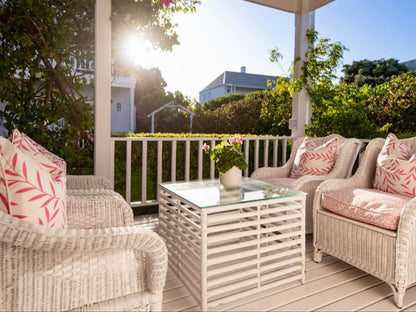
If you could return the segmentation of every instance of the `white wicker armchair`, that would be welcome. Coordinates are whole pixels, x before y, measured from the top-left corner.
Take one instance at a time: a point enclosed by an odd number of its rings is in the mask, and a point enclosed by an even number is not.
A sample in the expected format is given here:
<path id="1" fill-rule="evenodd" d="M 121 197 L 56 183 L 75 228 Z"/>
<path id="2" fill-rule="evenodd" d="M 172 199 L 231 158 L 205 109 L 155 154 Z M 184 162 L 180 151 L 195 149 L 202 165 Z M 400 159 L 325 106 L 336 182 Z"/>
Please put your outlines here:
<path id="1" fill-rule="evenodd" d="M 30 223 L 0 212 L 0 255 L 1 261 L 0 284 L 0 311 L 54 311 L 85 310 L 138 311 L 161 310 L 163 289 L 167 270 L 167 252 L 164 243 L 156 233 L 133 225 L 133 218 L 131 209 L 121 197 L 112 193 L 92 195 L 68 196 L 67 203 L 68 219 L 68 228 L 64 230 L 46 227 Z"/>
<path id="2" fill-rule="evenodd" d="M 290 157 L 286 163 L 280 167 L 263 167 L 256 170 L 252 173 L 251 178 L 265 181 L 271 183 L 286 186 L 307 193 L 305 216 L 306 223 L 305 227 L 306 233 L 313 233 L 312 209 L 315 191 L 319 184 L 327 179 L 336 178 L 345 178 L 350 176 L 357 156 L 363 144 L 359 139 L 347 139 L 337 134 L 333 134 L 328 136 L 320 138 L 314 138 L 314 142 L 319 146 L 327 142 L 336 137 L 338 137 L 341 148 L 334 167 L 331 172 L 325 175 L 315 176 L 310 175 L 301 177 L 297 179 L 291 179 L 289 178 L 297 151 L 305 138 L 297 139 L 292 148 Z"/>
<path id="3" fill-rule="evenodd" d="M 376 167 L 377 158 L 386 140 L 378 138 L 371 141 L 368 145 L 355 174 L 350 179 L 334 179 L 323 182 L 317 189 L 314 204 L 314 261 L 321 262 L 323 252 L 330 254 L 348 263 L 385 281 L 393 290 L 395 303 L 398 307 L 402 307 L 406 288 L 411 284 L 416 282 L 416 198 L 411 199 L 402 210 L 399 221 L 397 231 L 385 229 L 358 221 L 333 213 L 321 206 L 322 193 L 333 190 L 364 188 L 372 188 Z M 402 140 L 416 153 L 416 138 Z"/>
<path id="4" fill-rule="evenodd" d="M 67 175 L 66 183 L 67 185 L 67 190 L 86 189 L 106 189 L 110 190 L 114 189 L 112 184 L 109 180 L 104 177 L 100 176 L 88 175 Z"/>

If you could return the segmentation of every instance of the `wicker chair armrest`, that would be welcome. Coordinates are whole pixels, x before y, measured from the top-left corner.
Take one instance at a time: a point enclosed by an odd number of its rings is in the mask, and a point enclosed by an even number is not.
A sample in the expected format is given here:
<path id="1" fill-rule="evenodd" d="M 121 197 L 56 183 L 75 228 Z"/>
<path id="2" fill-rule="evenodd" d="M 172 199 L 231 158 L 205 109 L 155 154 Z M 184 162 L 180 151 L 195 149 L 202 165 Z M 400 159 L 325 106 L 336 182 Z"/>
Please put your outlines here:
<path id="1" fill-rule="evenodd" d="M 397 241 L 396 246 L 397 250 L 396 255 L 396 284 L 408 286 L 416 281 L 416 198 L 414 198 L 406 204 L 402 212 L 400 218 L 397 233 Z"/>
<path id="2" fill-rule="evenodd" d="M 132 249 L 139 253 L 144 253 L 148 258 L 147 262 L 149 266 L 147 273 L 147 279 L 149 290 L 154 294 L 158 296 L 162 294 L 166 276 L 167 264 L 167 250 L 163 241 L 157 234 L 151 231 L 137 226 L 133 227 L 126 227 L 82 230 L 51 228 L 30 223 L 6 214 L 0 211 L 0 241 L 18 248 L 33 249 L 31 250 L 54 252 L 80 252 L 91 253 L 106 249 Z"/>
<path id="3" fill-rule="evenodd" d="M 106 178 L 101 176 L 85 175 L 67 175 L 67 189 L 97 189 L 101 188 L 106 189 L 113 189 L 113 186 L 111 182 Z"/>
<path id="4" fill-rule="evenodd" d="M 291 166 L 286 163 L 284 166 L 280 167 L 265 167 L 259 168 L 252 173 L 250 177 L 254 179 L 275 178 L 284 178 L 289 177 L 291 170 Z"/>
<path id="5" fill-rule="evenodd" d="M 79 195 L 67 195 L 67 214 L 68 228 L 75 229 L 83 229 L 104 228 L 113 227 L 132 226 L 134 222 L 133 211 L 126 201 L 117 193 L 111 190 L 102 190 L 102 193 L 95 193 L 83 192 Z"/>

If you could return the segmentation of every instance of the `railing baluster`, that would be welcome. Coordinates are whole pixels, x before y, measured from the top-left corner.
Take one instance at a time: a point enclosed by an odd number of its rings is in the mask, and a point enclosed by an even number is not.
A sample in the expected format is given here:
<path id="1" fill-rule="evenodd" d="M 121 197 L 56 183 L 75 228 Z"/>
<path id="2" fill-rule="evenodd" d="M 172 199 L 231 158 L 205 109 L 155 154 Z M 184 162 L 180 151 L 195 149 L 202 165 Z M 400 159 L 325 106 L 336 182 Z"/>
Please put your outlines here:
<path id="1" fill-rule="evenodd" d="M 244 148 L 245 160 L 248 165 L 249 163 L 249 150 L 250 140 L 247 138 L 245 138 Z M 247 177 L 248 175 L 249 169 L 248 167 L 245 171 L 244 169 L 244 176 Z"/>
<path id="2" fill-rule="evenodd" d="M 171 181 L 174 182 L 176 181 L 176 157 L 177 143 L 176 139 L 172 138 L 172 147 L 171 164 Z"/>
<path id="3" fill-rule="evenodd" d="M 210 179 L 214 179 L 215 177 L 215 162 L 214 160 L 210 160 Z M 216 140 L 212 139 L 210 145 L 211 148 L 215 146 L 215 141 Z"/>
<path id="4" fill-rule="evenodd" d="M 131 140 L 127 140 L 126 143 L 126 201 L 129 203 L 131 203 L 131 162 L 132 146 L 132 142 Z"/>
<path id="5" fill-rule="evenodd" d="M 146 203 L 147 199 L 147 142 L 148 144 L 147 140 L 143 140 L 142 147 L 142 179 L 141 191 L 142 189 L 141 200 L 142 204 Z"/>
<path id="6" fill-rule="evenodd" d="M 255 170 L 259 168 L 259 142 L 258 138 L 255 138 L 254 140 L 255 144 L 254 155 L 254 168 Z"/>
<path id="7" fill-rule="evenodd" d="M 157 143 L 157 183 L 161 183 L 162 181 L 162 177 L 163 161 L 163 157 L 162 159 L 163 153 L 163 140 L 158 140 Z"/>
<path id="8" fill-rule="evenodd" d="M 186 140 L 185 143 L 185 181 L 189 181 L 190 179 L 190 140 Z"/>
<path id="9" fill-rule="evenodd" d="M 110 169 L 110 181 L 114 186 L 114 172 L 115 154 L 115 140 L 111 140 L 110 147 L 110 165 L 109 163 Z"/>
<path id="10" fill-rule="evenodd" d="M 202 151 L 203 144 L 203 140 L 198 140 L 198 178 L 199 180 L 203 179 L 203 149 Z"/>
<path id="11" fill-rule="evenodd" d="M 287 161 L 287 139 L 285 138 L 283 139 L 282 150 L 282 164 L 285 164 Z"/>
<path id="12" fill-rule="evenodd" d="M 277 167 L 278 161 L 278 144 L 279 140 L 277 138 L 273 140 L 273 167 Z"/>
<path id="13" fill-rule="evenodd" d="M 268 167 L 268 160 L 269 144 L 269 139 L 265 139 L 264 142 L 264 158 L 263 165 L 264 167 Z"/>

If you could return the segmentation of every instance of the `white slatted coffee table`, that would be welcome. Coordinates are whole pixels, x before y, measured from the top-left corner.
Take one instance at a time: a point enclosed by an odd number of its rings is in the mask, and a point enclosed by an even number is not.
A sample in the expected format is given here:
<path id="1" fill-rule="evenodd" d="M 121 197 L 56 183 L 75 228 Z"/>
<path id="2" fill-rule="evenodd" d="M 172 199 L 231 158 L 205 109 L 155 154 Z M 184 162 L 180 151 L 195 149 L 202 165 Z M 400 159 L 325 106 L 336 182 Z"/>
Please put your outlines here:
<path id="1" fill-rule="evenodd" d="M 159 202 L 159 233 L 166 243 L 169 253 L 169 267 L 185 285 L 191 294 L 199 303 L 203 311 L 215 306 L 238 299 L 297 280 L 304 283 L 305 232 L 304 227 L 304 211 L 306 194 L 244 177 L 242 184 L 236 188 L 224 188 L 215 180 L 167 183 L 159 184 L 158 188 Z"/>

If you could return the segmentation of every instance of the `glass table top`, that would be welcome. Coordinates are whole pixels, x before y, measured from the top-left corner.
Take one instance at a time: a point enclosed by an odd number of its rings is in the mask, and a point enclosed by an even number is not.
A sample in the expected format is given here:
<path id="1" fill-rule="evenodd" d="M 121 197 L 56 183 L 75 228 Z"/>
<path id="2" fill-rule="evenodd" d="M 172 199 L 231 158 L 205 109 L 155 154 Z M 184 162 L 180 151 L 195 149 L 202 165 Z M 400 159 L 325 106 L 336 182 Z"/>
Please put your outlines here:
<path id="1" fill-rule="evenodd" d="M 218 179 L 214 180 L 201 180 L 159 183 L 160 187 L 191 203 L 200 208 L 206 208 L 239 203 L 243 202 L 258 201 L 284 197 L 303 195 L 305 193 L 298 191 L 257 180 L 244 177 L 242 183 L 237 187 L 228 188 L 220 184 Z"/>

